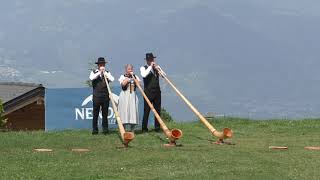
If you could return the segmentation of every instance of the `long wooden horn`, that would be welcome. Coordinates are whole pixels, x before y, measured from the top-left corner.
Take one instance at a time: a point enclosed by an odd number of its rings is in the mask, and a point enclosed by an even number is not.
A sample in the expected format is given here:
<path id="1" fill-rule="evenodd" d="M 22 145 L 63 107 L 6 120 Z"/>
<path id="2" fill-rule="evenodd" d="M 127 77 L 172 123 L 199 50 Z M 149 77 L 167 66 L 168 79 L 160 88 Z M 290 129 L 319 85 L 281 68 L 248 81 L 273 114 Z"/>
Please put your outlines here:
<path id="1" fill-rule="evenodd" d="M 111 89 L 107 79 L 106 75 L 105 73 L 104 77 L 107 87 L 109 94 L 109 96 L 112 106 L 116 119 L 118 126 L 121 138 L 125 147 L 128 147 L 129 142 L 133 140 L 135 136 L 134 137 L 134 133 L 130 132 L 126 132 L 123 126 L 122 122 L 120 118 L 119 113 L 116 106 L 113 98 Z"/>
<path id="2" fill-rule="evenodd" d="M 219 138 L 219 142 L 223 142 L 223 139 L 230 138 L 233 136 L 233 131 L 229 128 L 224 128 L 222 132 L 217 131 L 206 119 L 191 103 L 174 85 L 167 77 L 165 72 L 158 66 L 157 70 L 158 70 L 159 73 L 167 82 L 182 99 L 190 108 L 199 118 L 202 123 L 206 126 L 215 137 Z"/>
<path id="3" fill-rule="evenodd" d="M 159 122 L 160 126 L 164 133 L 168 138 L 170 140 L 169 145 L 175 146 L 176 144 L 176 140 L 180 139 L 181 138 L 183 134 L 181 130 L 179 129 L 173 129 L 170 131 L 164 122 L 161 117 L 155 109 L 153 105 L 150 101 L 141 87 L 139 82 L 135 77 L 133 78 L 136 84 L 136 85 L 140 91 L 146 101 L 153 112 L 155 116 L 157 121 Z"/>

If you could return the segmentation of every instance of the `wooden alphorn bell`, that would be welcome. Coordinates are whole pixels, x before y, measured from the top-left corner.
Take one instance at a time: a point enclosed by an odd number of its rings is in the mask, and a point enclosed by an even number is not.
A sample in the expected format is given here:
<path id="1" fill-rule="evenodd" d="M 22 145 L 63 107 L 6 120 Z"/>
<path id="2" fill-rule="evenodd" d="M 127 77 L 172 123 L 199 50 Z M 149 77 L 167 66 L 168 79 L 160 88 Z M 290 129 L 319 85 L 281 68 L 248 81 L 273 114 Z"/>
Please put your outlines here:
<path id="1" fill-rule="evenodd" d="M 123 125 L 119 115 L 119 113 L 117 109 L 116 105 L 113 98 L 111 89 L 106 76 L 108 75 L 104 74 L 104 78 L 106 83 L 109 94 L 109 96 L 112 106 L 115 116 L 118 126 L 118 127 L 122 141 L 125 147 L 128 147 L 129 142 L 130 142 L 135 138 L 134 133 L 130 132 L 126 132 Z"/>
<path id="2" fill-rule="evenodd" d="M 169 130 L 165 123 L 164 122 L 161 117 L 155 109 L 153 105 L 148 98 L 140 85 L 139 81 L 133 76 L 135 83 L 138 88 L 146 101 L 153 112 L 156 118 L 155 120 L 156 120 L 159 122 L 160 126 L 164 133 L 167 137 L 169 139 L 169 143 L 168 146 L 176 146 L 176 140 L 180 139 L 181 138 L 183 134 L 181 130 L 179 129 L 175 129 Z"/>

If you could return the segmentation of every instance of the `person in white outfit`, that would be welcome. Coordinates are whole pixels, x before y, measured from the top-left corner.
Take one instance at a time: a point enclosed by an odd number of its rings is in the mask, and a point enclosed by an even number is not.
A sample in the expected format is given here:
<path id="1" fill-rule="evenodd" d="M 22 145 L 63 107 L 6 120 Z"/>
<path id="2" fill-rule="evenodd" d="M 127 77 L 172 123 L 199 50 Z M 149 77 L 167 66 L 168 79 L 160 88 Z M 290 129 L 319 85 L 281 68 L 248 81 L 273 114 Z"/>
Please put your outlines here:
<path id="1" fill-rule="evenodd" d="M 108 126 L 108 118 L 109 98 L 109 94 L 105 80 L 104 76 L 106 76 L 108 83 L 114 81 L 114 77 L 111 74 L 111 73 L 105 70 L 105 66 L 106 62 L 104 58 L 100 57 L 96 63 L 98 67 L 97 66 L 97 70 L 91 71 L 89 78 L 92 82 L 93 92 L 93 113 L 92 130 L 92 134 L 95 135 L 99 133 L 98 126 L 98 118 L 101 107 L 102 113 L 102 118 L 103 116 L 102 122 L 103 134 L 106 134 L 105 135 L 109 133 Z"/>
<path id="2" fill-rule="evenodd" d="M 118 108 L 119 113 L 122 121 L 127 132 L 128 131 L 134 131 L 135 126 L 139 124 L 139 110 L 138 106 L 139 102 L 136 92 L 136 84 L 134 80 L 135 77 L 140 83 L 140 78 L 136 75 L 134 74 L 133 67 L 131 64 L 127 64 L 126 66 L 125 64 L 125 74 L 120 76 L 119 81 L 121 85 L 122 89 L 122 90 L 119 97 Z"/>

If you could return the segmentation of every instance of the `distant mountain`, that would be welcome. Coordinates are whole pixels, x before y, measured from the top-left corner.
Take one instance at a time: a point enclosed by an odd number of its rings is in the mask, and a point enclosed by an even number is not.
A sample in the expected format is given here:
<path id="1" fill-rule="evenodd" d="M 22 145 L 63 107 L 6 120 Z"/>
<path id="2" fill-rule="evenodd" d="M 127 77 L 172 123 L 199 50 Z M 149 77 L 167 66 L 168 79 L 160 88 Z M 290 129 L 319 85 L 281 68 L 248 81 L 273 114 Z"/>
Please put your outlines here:
<path id="1" fill-rule="evenodd" d="M 132 63 L 137 71 L 144 62 L 144 52 L 153 51 L 158 57 L 158 61 L 177 85 L 203 113 L 214 112 L 231 115 L 260 118 L 274 118 L 319 116 L 320 105 L 317 101 L 320 85 L 319 60 L 320 54 L 318 48 L 320 24 L 318 23 L 320 15 L 320 2 L 313 0 L 304 1 L 294 0 L 275 0 L 265 1 L 261 0 L 227 1 L 210 0 L 198 1 L 194 0 L 174 1 L 139 1 L 81 0 L 77 1 L 51 0 L 33 0 L 29 1 L 14 0 L 0 2 L 0 81 L 22 81 L 42 83 L 49 87 L 82 87 L 88 75 L 88 63 L 94 61 L 99 56 L 105 56 L 110 60 L 109 67 L 116 76 L 120 76 L 125 63 Z M 186 113 L 185 106 L 163 81 L 164 105 L 178 119 L 195 119 L 190 112 Z"/>

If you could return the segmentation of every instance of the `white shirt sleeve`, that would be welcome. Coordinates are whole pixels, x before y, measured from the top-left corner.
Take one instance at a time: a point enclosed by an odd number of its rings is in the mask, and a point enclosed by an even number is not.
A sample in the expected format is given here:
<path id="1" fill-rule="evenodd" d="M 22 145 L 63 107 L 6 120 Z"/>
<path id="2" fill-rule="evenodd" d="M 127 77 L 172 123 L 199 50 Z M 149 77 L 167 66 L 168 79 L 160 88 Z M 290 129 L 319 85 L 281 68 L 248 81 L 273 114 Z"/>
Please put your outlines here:
<path id="1" fill-rule="evenodd" d="M 121 75 L 119 79 L 120 84 L 121 86 L 122 82 L 127 78 L 123 75 Z"/>
<path id="2" fill-rule="evenodd" d="M 89 78 L 91 81 L 97 78 L 98 78 L 99 74 L 100 76 L 100 71 L 99 71 L 96 73 L 93 72 L 95 71 L 91 71 Z"/>
<path id="3" fill-rule="evenodd" d="M 141 67 L 140 69 L 141 75 L 143 78 L 147 77 L 150 73 L 152 69 L 152 66 L 149 66 L 146 70 L 145 67 Z"/>
<path id="4" fill-rule="evenodd" d="M 115 78 L 112 76 L 110 72 L 106 72 L 105 74 L 106 74 L 109 81 L 112 82 L 113 82 Z"/>

